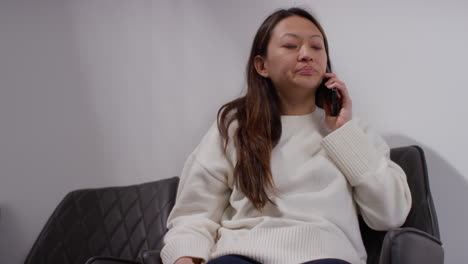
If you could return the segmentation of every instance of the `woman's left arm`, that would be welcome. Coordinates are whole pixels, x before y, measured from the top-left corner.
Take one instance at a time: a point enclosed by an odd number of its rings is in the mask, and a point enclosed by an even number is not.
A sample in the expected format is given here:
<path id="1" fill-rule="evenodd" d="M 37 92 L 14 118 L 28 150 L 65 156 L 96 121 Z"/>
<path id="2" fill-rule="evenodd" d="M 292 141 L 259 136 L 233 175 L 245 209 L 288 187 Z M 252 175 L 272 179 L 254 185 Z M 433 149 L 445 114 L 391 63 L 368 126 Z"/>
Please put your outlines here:
<path id="1" fill-rule="evenodd" d="M 350 185 L 354 187 L 354 198 L 360 209 L 361 214 L 368 226 L 375 230 L 388 230 L 403 225 L 411 209 L 412 199 L 405 173 L 400 166 L 390 159 L 390 148 L 380 135 L 366 123 L 358 118 L 352 116 L 352 104 L 345 84 L 337 78 L 335 74 L 331 74 L 327 87 L 331 88 L 335 87 L 340 91 L 343 106 L 338 117 L 334 117 L 327 115 L 324 125 L 332 132 L 323 139 L 321 144 L 346 177 Z"/>
<path id="2" fill-rule="evenodd" d="M 372 129 L 356 118 L 350 121 L 324 138 L 321 145 L 326 149 L 328 154 L 341 170 L 354 190 L 354 198 L 367 225 L 375 230 L 388 230 L 392 228 L 400 227 L 405 221 L 411 208 L 412 199 L 405 173 L 400 166 L 390 159 L 390 149 L 384 140 Z"/>

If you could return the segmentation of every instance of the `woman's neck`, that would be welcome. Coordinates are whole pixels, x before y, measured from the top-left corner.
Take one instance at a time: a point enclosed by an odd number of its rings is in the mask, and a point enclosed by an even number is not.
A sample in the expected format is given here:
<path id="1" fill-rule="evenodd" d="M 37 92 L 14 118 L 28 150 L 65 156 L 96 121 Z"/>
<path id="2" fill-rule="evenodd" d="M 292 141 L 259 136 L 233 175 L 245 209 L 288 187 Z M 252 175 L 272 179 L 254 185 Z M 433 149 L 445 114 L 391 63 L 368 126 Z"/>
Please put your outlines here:
<path id="1" fill-rule="evenodd" d="M 285 102 L 283 101 L 281 104 L 281 111 L 282 115 L 303 115 L 311 113 L 315 111 L 316 110 L 315 99 L 316 98 L 312 99 L 309 99 L 299 103 L 298 101 L 297 103 Z"/>

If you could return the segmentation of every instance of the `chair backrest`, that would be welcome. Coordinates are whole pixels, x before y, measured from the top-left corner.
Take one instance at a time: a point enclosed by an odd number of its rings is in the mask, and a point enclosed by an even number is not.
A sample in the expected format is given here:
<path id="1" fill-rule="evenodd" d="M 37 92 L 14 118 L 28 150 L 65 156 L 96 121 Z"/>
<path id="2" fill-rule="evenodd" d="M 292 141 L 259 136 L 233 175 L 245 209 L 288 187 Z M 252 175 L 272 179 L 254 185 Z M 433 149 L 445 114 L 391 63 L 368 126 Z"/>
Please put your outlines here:
<path id="1" fill-rule="evenodd" d="M 92 256 L 109 256 L 132 260 L 139 260 L 141 252 L 148 249 L 161 249 L 163 245 L 163 236 L 166 232 L 166 220 L 174 204 L 179 178 L 174 177 L 168 179 L 136 185 L 120 187 L 113 187 L 79 190 L 71 192 L 62 200 L 48 220 L 33 246 L 25 262 L 27 264 L 44 264 L 57 263 L 70 264 L 75 263 L 83 264 Z"/>
<path id="2" fill-rule="evenodd" d="M 432 235 L 440 240 L 440 236 L 437 218 L 430 190 L 428 176 L 427 167 L 424 152 L 419 146 L 414 145 L 390 149 L 391 160 L 398 164 L 405 172 L 412 197 L 412 208 L 403 227 L 413 227 Z M 360 226 L 362 235 L 368 256 L 367 264 L 378 264 L 383 240 L 386 232 L 373 230 L 368 227 L 360 215 Z"/>

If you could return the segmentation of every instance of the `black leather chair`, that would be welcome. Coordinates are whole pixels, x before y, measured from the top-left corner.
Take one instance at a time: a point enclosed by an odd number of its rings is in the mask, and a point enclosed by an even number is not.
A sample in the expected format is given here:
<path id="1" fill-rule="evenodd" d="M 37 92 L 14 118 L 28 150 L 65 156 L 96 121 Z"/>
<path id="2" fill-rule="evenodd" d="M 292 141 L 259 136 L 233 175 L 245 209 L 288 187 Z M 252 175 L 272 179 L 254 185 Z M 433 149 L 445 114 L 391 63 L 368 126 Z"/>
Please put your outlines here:
<path id="1" fill-rule="evenodd" d="M 37 239 L 24 264 L 51 264 L 55 263 L 66 264 L 135 264 L 139 263 L 150 264 L 161 264 L 159 253 L 163 245 L 163 237 L 166 231 L 166 220 L 174 204 L 179 177 L 130 186 L 79 190 L 71 192 L 62 200 L 49 219 Z M 424 151 L 416 145 L 391 149 L 391 159 L 400 165 L 406 173 L 413 198 L 412 209 L 403 227 L 385 232 L 375 231 L 368 228 L 361 217 L 360 222 L 362 234 L 368 254 L 368 264 L 442 264 L 444 255 L 438 227 L 437 217 L 430 192 Z"/>

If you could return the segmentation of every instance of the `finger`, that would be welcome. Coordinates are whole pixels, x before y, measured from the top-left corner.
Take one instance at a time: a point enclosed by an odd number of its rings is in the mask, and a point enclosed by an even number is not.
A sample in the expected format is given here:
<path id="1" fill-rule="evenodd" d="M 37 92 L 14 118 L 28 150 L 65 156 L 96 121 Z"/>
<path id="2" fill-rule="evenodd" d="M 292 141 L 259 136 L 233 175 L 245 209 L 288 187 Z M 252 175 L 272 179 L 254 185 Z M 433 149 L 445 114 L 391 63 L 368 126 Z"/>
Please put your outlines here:
<path id="1" fill-rule="evenodd" d="M 327 87 L 328 88 L 341 87 L 345 86 L 345 83 L 339 80 L 332 80 L 330 81 L 325 83 L 325 84 Z"/>
<path id="2" fill-rule="evenodd" d="M 335 88 L 339 90 L 338 96 L 340 100 L 341 100 L 343 104 L 342 107 L 347 107 L 351 105 L 351 99 L 346 87 L 347 86 L 343 83 L 345 82 L 335 82 L 329 85 L 328 86 L 329 89 Z"/>
<path id="3" fill-rule="evenodd" d="M 326 83 L 339 82 L 343 83 L 344 85 L 343 81 L 338 78 L 339 77 L 334 76 L 332 77 L 330 77 L 327 81 Z"/>
<path id="4" fill-rule="evenodd" d="M 326 78 L 331 78 L 329 79 L 336 77 L 336 74 L 332 73 L 324 73 L 323 77 Z"/>
<path id="5" fill-rule="evenodd" d="M 344 98 L 350 98 L 350 96 L 347 88 L 345 83 L 343 82 L 339 82 L 339 83 L 336 87 L 340 92 Z"/>
<path id="6" fill-rule="evenodd" d="M 348 91 L 346 87 L 347 86 L 343 86 L 338 88 L 342 97 L 341 96 L 342 107 L 345 108 L 351 108 L 352 106 L 352 101 Z"/>
<path id="7" fill-rule="evenodd" d="M 337 85 L 341 87 L 346 87 L 346 84 L 342 81 L 336 78 L 332 78 L 334 79 L 331 79 L 325 83 L 326 86 L 330 88 L 333 85 Z"/>
<path id="8" fill-rule="evenodd" d="M 325 82 L 326 87 L 327 86 L 333 82 L 334 81 L 333 78 L 331 78 L 329 79 Z"/>

